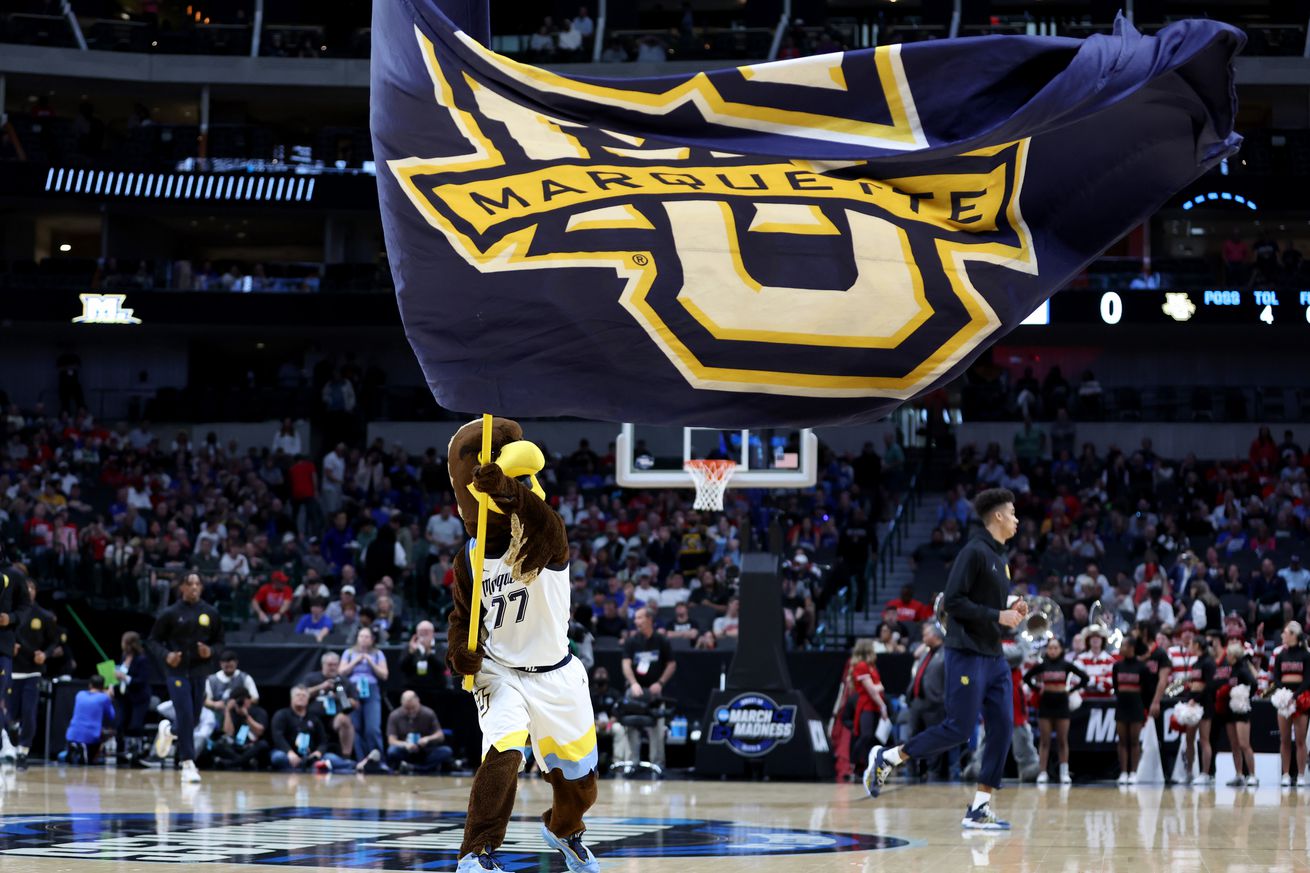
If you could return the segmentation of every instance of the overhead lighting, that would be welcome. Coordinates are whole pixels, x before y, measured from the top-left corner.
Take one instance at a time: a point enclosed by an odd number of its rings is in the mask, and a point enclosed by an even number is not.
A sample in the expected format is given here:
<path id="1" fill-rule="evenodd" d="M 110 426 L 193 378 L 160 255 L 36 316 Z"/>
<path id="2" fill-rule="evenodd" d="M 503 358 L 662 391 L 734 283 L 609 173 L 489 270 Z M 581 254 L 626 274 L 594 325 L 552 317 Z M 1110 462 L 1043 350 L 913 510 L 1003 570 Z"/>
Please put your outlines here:
<path id="1" fill-rule="evenodd" d="M 63 253 L 70 252 L 72 248 L 71 244 L 65 243 L 59 245 L 59 251 Z"/>

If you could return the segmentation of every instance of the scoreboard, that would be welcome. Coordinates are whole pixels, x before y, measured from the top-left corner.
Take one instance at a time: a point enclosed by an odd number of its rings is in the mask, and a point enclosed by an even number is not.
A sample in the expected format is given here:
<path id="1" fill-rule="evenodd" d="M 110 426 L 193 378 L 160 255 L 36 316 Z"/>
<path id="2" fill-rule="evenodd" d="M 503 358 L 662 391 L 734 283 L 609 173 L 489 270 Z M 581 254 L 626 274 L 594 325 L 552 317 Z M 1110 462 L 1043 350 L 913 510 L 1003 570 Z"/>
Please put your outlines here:
<path id="1" fill-rule="evenodd" d="M 1297 327 L 1310 330 L 1310 290 L 1238 289 L 1173 290 L 1161 289 L 1139 290 L 1097 290 L 1071 289 L 1059 293 L 1023 323 L 1043 325 L 1185 325 L 1189 324 L 1260 327 Z"/>

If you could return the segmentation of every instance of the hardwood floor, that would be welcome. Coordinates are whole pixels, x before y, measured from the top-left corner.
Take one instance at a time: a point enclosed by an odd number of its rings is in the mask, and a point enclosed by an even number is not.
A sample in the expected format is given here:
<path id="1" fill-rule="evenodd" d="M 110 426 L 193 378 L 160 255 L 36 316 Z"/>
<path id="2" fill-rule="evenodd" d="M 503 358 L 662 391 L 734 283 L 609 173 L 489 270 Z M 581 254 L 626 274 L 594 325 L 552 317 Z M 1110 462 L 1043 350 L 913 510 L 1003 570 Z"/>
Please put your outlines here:
<path id="1" fill-rule="evenodd" d="M 985 869 L 1001 871 L 1167 873 L 1194 871 L 1310 873 L 1310 790 L 1137 787 L 1009 788 L 997 796 L 996 811 L 1015 826 L 1010 834 L 963 834 L 958 824 L 972 790 L 958 786 L 891 787 L 877 802 L 866 799 L 858 786 L 824 784 L 606 781 L 589 821 L 589 839 L 606 871 L 650 873 L 824 871 L 843 870 L 906 873 Z M 156 871 L 194 864 L 204 873 L 256 872 L 273 866 L 302 870 L 454 870 L 469 779 L 206 773 L 201 786 L 182 786 L 174 772 L 47 768 L 1 776 L 0 870 L 38 873 Z M 541 842 L 536 816 L 549 802 L 548 785 L 525 778 L 502 854 L 508 870 L 565 870 L 562 861 Z"/>

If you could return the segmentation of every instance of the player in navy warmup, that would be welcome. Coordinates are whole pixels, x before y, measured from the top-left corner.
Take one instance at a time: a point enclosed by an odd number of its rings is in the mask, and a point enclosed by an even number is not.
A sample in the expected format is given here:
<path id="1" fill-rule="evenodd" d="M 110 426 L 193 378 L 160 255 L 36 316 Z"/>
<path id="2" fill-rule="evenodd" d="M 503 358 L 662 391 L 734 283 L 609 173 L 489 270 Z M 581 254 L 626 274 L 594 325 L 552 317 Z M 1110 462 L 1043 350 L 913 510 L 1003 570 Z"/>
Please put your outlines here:
<path id="1" fill-rule="evenodd" d="M 1018 524 L 1011 490 L 987 489 L 976 496 L 973 509 L 981 523 L 953 563 L 942 600 L 948 619 L 944 651 L 946 717 L 940 723 L 915 735 L 904 745 L 890 749 L 877 745 L 870 751 L 863 781 L 869 796 L 876 797 L 894 768 L 913 758 L 928 758 L 966 742 L 974 731 L 981 711 L 987 737 L 977 790 L 961 824 L 968 830 L 1007 830 L 1011 825 L 992 814 L 989 800 L 1002 779 L 1013 728 L 1013 689 L 1010 669 L 1001 649 L 1001 629 L 1018 627 L 1028 610 L 1022 599 L 1007 609 L 1010 582 L 1005 543 L 1015 535 Z"/>

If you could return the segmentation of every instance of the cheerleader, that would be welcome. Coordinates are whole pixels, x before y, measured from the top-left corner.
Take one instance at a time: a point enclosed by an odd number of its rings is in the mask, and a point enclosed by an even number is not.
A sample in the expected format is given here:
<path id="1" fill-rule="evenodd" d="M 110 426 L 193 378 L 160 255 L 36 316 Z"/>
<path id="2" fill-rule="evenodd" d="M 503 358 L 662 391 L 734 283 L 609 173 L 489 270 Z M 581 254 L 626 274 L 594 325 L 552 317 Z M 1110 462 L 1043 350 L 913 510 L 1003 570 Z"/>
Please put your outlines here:
<path id="1" fill-rule="evenodd" d="M 1121 659 L 1112 667 L 1112 685 L 1116 700 L 1116 716 L 1120 773 L 1118 780 L 1119 785 L 1136 785 L 1136 770 L 1140 755 L 1140 735 L 1146 716 L 1146 706 L 1143 693 L 1147 678 L 1146 666 L 1137 656 L 1137 641 L 1131 636 L 1124 640 L 1120 650 Z"/>
<path id="2" fill-rule="evenodd" d="M 1036 780 L 1039 785 L 1048 783 L 1048 767 L 1051 733 L 1055 732 L 1057 737 L 1060 781 L 1062 785 L 1072 784 L 1068 764 L 1069 755 L 1068 736 L 1071 712 L 1069 703 L 1070 685 L 1073 677 L 1077 677 L 1081 685 L 1086 686 L 1089 679 L 1086 671 L 1065 659 L 1064 647 L 1059 639 L 1052 637 L 1046 645 L 1045 658 L 1024 675 L 1024 683 L 1041 691 L 1038 709 L 1039 723 L 1039 757 L 1040 771 Z"/>
<path id="3" fill-rule="evenodd" d="M 1185 674 L 1186 687 L 1182 699 L 1198 703 L 1202 708 L 1203 715 L 1198 723 L 1184 726 L 1184 760 L 1187 784 L 1193 784 L 1192 767 L 1196 759 L 1196 754 L 1199 736 L 1200 754 L 1200 773 L 1195 778 L 1194 785 L 1209 785 L 1212 752 L 1210 740 L 1210 732 L 1213 716 L 1213 699 L 1207 692 L 1207 688 L 1214 677 L 1216 664 L 1206 650 L 1205 642 L 1200 636 L 1190 635 L 1187 642 L 1186 663 L 1190 666 L 1178 672 Z"/>
<path id="4" fill-rule="evenodd" d="M 1255 787 L 1259 784 L 1255 774 L 1254 755 L 1250 740 L 1250 694 L 1254 693 L 1257 680 L 1250 658 L 1240 640 L 1229 640 L 1225 648 L 1222 641 L 1216 641 L 1217 659 L 1222 659 L 1222 663 L 1217 663 L 1213 682 L 1216 722 L 1224 723 L 1233 757 L 1235 777 L 1227 783 L 1229 787 Z M 1239 712 L 1232 706 L 1232 692 L 1239 687 L 1245 687 L 1248 701 L 1244 712 Z M 1244 763 L 1247 776 L 1242 778 Z"/>
<path id="5" fill-rule="evenodd" d="M 1142 678 L 1142 694 L 1148 717 L 1154 719 L 1159 717 L 1162 711 L 1161 702 L 1165 690 L 1171 682 L 1172 663 L 1168 655 L 1169 639 L 1165 634 L 1153 634 L 1149 624 L 1139 623 L 1134 630 L 1136 649 L 1145 671 Z"/>
<path id="6" fill-rule="evenodd" d="M 1296 621 L 1287 623 L 1282 632 L 1282 647 L 1275 651 L 1273 667 L 1273 681 L 1276 688 L 1287 689 L 1294 695 L 1299 695 L 1310 688 L 1310 655 L 1305 646 L 1302 626 Z M 1280 783 L 1282 787 L 1291 787 L 1294 783 L 1299 787 L 1305 787 L 1309 784 L 1306 771 L 1307 757 L 1307 714 L 1298 713 L 1290 719 L 1278 714 L 1282 775 Z M 1289 775 L 1294 739 L 1296 751 L 1296 777 Z"/>

